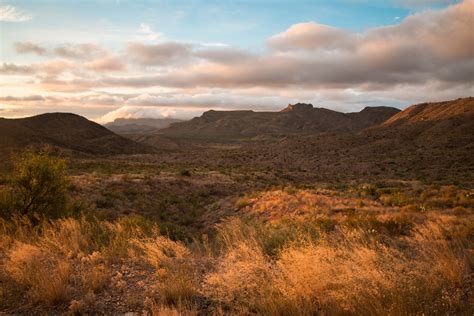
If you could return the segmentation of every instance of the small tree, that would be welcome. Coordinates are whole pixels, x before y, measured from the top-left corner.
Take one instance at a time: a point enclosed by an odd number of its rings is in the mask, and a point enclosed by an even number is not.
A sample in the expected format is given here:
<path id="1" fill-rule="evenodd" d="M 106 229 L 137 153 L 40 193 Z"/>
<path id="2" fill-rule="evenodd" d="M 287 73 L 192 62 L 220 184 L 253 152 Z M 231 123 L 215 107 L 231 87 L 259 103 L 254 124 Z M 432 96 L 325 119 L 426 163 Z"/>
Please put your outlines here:
<path id="1" fill-rule="evenodd" d="M 15 209 L 19 214 L 31 217 L 42 217 L 55 218 L 63 216 L 66 210 L 68 178 L 67 175 L 67 166 L 65 160 L 51 156 L 49 150 L 46 149 L 39 152 L 28 150 L 16 157 L 13 179 L 13 195 L 15 202 Z"/>

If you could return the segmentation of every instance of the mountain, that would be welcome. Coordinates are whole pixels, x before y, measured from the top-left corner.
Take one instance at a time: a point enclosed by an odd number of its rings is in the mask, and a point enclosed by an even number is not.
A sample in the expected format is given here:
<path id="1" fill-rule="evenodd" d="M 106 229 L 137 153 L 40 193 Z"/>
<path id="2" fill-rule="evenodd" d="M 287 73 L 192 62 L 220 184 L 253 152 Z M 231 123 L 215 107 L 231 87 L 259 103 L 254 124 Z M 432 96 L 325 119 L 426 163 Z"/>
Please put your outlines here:
<path id="1" fill-rule="evenodd" d="M 120 118 L 104 125 L 106 127 L 110 130 L 118 134 L 146 134 L 153 133 L 161 129 L 169 127 L 172 123 L 183 122 L 180 119 L 168 118 L 155 119 L 151 118 Z"/>
<path id="2" fill-rule="evenodd" d="M 252 137 L 260 135 L 307 135 L 323 133 L 344 132 L 357 132 L 374 125 L 380 124 L 401 110 L 388 107 L 367 107 L 360 112 L 354 113 L 343 113 L 323 108 L 315 108 L 310 104 L 299 104 L 290 105 L 285 109 L 279 112 L 229 111 L 217 111 L 211 110 L 206 112 L 200 117 L 196 117 L 189 121 L 174 124 L 159 132 L 165 135 L 174 136 L 226 137 Z"/>
<path id="3" fill-rule="evenodd" d="M 34 145 L 49 144 L 63 149 L 98 155 L 121 154 L 130 154 L 146 152 L 150 152 L 151 149 L 147 146 L 135 142 L 115 134 L 104 127 L 81 116 L 69 113 L 48 113 L 31 117 L 18 119 L 10 119 L 0 118 L 0 148 L 2 151 L 23 148 L 29 145 Z"/>
<path id="4" fill-rule="evenodd" d="M 339 182 L 343 179 L 353 179 L 359 181 L 390 181 L 394 179 L 447 182 L 458 181 L 474 184 L 472 177 L 474 171 L 474 97 L 449 101 L 414 105 L 376 125 L 358 132 L 344 133 L 290 134 L 284 137 L 255 137 L 250 141 L 220 142 L 216 138 L 200 140 L 195 138 L 171 137 L 164 134 L 156 135 L 144 141 L 163 149 L 170 149 L 170 151 L 160 150 L 161 155 L 157 158 L 160 163 L 178 164 L 190 168 L 228 168 L 238 170 L 243 167 L 255 170 L 273 171 L 291 180 L 313 182 L 315 176 L 323 182 Z M 368 108 L 354 115 L 364 118 L 366 125 L 377 118 L 379 109 Z M 296 107 L 296 111 L 309 112 L 313 110 L 306 106 Z M 241 116 L 252 116 L 252 112 L 242 112 Z M 295 111 L 295 106 L 286 111 Z M 173 146 L 180 151 L 173 151 Z M 217 112 L 222 115 L 227 113 Z"/>
<path id="5" fill-rule="evenodd" d="M 449 101 L 417 104 L 409 107 L 403 111 L 393 116 L 382 124 L 369 129 L 364 132 L 372 137 L 414 142 L 428 146 L 435 145 L 462 146 L 471 144 L 473 140 L 474 122 L 474 97 L 469 97 Z"/>
<path id="6" fill-rule="evenodd" d="M 472 175 L 474 171 L 474 98 L 471 97 L 449 101 L 413 105 L 382 123 L 357 133 L 307 135 L 286 137 L 274 142 L 249 142 L 244 149 L 228 152 L 215 160 L 225 165 L 224 161 L 232 161 L 237 166 L 249 161 L 260 168 L 302 170 L 310 174 L 314 173 L 333 180 L 343 176 L 348 176 L 355 179 L 378 177 L 382 179 L 398 178 L 402 175 L 407 178 L 424 180 L 429 179 L 462 179 L 472 182 Z M 209 163 L 209 159 L 202 163 Z"/>

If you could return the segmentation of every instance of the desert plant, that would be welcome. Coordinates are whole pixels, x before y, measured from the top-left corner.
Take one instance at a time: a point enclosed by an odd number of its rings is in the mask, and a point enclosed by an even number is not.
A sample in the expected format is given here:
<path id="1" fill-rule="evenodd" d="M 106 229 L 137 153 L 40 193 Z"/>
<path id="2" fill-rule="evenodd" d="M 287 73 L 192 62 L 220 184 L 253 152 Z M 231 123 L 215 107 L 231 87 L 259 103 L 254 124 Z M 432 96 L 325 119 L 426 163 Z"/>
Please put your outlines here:
<path id="1" fill-rule="evenodd" d="M 190 171 L 186 169 L 183 169 L 179 171 L 180 175 L 182 176 L 189 177 L 191 176 L 191 172 Z"/>
<path id="2" fill-rule="evenodd" d="M 38 152 L 28 150 L 17 156 L 13 176 L 13 194 L 16 204 L 14 207 L 17 213 L 34 218 L 44 217 L 51 218 L 57 218 L 65 215 L 67 198 L 67 187 L 68 183 L 67 168 L 65 160 L 51 156 L 48 149 Z"/>
<path id="3" fill-rule="evenodd" d="M 17 243 L 8 254 L 8 260 L 5 265 L 5 269 L 13 280 L 27 289 L 27 293 L 32 301 L 45 303 L 48 305 L 53 305 L 66 298 L 68 290 L 68 284 L 70 276 L 70 265 L 66 260 L 52 256 L 49 252 L 42 248 L 31 244 Z"/>

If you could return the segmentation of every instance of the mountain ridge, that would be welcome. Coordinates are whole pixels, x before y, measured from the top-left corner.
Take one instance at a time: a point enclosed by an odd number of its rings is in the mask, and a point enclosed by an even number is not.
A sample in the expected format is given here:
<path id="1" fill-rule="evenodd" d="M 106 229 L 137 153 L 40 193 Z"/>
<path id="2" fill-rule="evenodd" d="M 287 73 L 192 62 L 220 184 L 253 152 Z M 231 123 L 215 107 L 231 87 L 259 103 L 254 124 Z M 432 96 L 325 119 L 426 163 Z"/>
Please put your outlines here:
<path id="1" fill-rule="evenodd" d="M 366 108 L 360 112 L 344 113 L 324 108 L 316 108 L 311 104 L 297 103 L 286 108 L 279 112 L 255 112 L 250 110 L 228 111 L 218 111 L 212 110 L 204 112 L 200 117 L 196 117 L 189 121 L 174 124 L 160 131 L 163 135 L 174 136 L 191 136 L 196 134 L 209 136 L 216 135 L 235 137 L 252 137 L 264 134 L 276 135 L 295 134 L 309 134 L 341 132 L 357 132 L 369 127 L 383 122 L 401 110 L 387 107 Z"/>
<path id="2" fill-rule="evenodd" d="M 13 119 L 0 118 L 0 148 L 3 150 L 14 150 L 32 145 L 49 145 L 56 146 L 60 148 L 94 155 L 127 154 L 150 152 L 151 150 L 147 145 L 140 144 L 116 134 L 106 128 L 79 115 L 70 113 L 53 112 L 55 113 L 47 113 L 25 118 Z"/>
<path id="3" fill-rule="evenodd" d="M 111 122 L 104 124 L 105 127 L 114 132 L 118 134 L 146 134 L 156 132 L 161 129 L 166 128 L 175 123 L 181 122 L 184 120 L 172 118 L 161 118 L 157 119 L 151 118 L 119 118 Z"/>

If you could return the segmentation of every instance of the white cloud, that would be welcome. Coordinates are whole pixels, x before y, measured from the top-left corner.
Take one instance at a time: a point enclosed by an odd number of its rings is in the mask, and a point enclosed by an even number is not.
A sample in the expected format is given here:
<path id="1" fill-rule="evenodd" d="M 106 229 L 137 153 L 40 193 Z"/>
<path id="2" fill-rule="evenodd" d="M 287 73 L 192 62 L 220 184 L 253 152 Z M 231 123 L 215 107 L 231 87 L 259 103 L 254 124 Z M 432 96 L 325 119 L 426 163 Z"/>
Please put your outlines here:
<path id="1" fill-rule="evenodd" d="M 2 5 L 4 6 L 0 6 L 0 21 L 11 22 L 21 22 L 28 21 L 32 19 L 32 16 L 19 11 L 16 7 L 9 5 Z"/>
<path id="2" fill-rule="evenodd" d="M 150 41 L 155 41 L 162 37 L 162 34 L 153 31 L 150 25 L 143 23 L 141 23 L 139 27 L 138 33 L 144 35 L 144 39 Z"/>
<path id="3" fill-rule="evenodd" d="M 201 115 L 207 109 L 205 108 L 197 109 L 193 108 L 181 107 L 151 107 L 129 106 L 123 106 L 119 108 L 104 115 L 97 119 L 97 122 L 104 124 L 113 121 L 118 118 L 176 118 L 189 119 L 193 117 Z"/>

